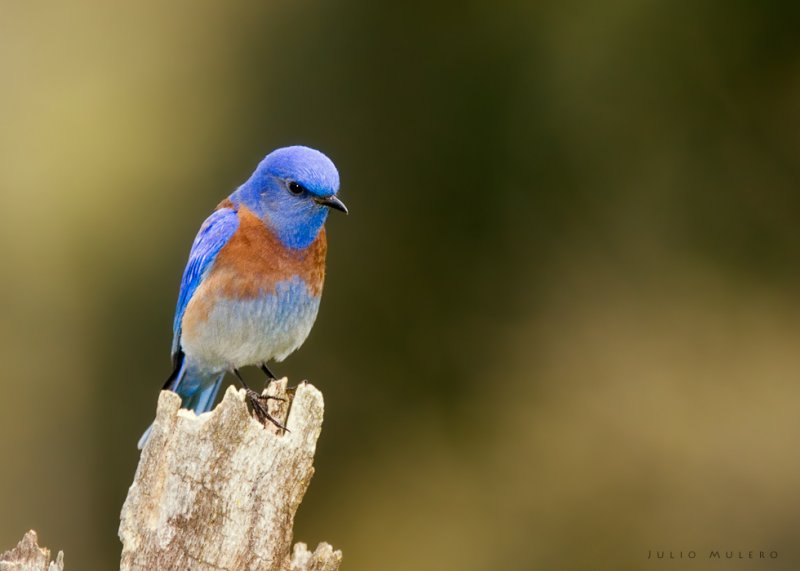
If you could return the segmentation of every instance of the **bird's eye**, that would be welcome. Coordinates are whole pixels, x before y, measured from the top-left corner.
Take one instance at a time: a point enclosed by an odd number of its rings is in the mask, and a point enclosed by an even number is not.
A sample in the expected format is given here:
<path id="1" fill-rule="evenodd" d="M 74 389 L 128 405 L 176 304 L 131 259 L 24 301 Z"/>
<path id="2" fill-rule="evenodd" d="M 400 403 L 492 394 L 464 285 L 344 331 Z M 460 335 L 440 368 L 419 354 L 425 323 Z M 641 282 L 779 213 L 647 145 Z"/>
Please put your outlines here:
<path id="1" fill-rule="evenodd" d="M 305 192 L 305 188 L 300 184 L 294 181 L 288 181 L 287 185 L 288 189 L 292 194 L 299 195 Z"/>

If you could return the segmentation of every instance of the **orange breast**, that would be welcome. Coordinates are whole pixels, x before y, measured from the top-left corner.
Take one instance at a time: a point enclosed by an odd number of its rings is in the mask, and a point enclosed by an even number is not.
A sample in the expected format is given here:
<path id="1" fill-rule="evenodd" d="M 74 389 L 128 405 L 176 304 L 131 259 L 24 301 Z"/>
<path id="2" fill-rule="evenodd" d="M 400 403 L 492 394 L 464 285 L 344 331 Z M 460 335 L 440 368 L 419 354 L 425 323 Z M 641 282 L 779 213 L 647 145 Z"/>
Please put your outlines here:
<path id="1" fill-rule="evenodd" d="M 218 254 L 212 269 L 204 284 L 206 291 L 214 292 L 223 297 L 238 299 L 251 299 L 274 292 L 276 283 L 298 277 L 306 283 L 310 294 L 317 296 L 321 293 L 324 280 L 327 245 L 325 229 L 321 229 L 316 239 L 306 249 L 296 250 L 283 246 L 275 234 L 266 226 L 262 220 L 246 207 L 240 206 L 238 213 L 240 224 L 236 232 Z"/>
<path id="2" fill-rule="evenodd" d="M 304 281 L 310 295 L 319 297 L 324 281 L 327 244 L 324 227 L 311 245 L 303 250 L 293 250 L 282 245 L 277 237 L 253 212 L 244 207 L 240 207 L 238 213 L 240 225 L 227 244 L 220 250 L 210 272 L 197 289 L 188 304 L 183 317 L 182 329 L 185 340 L 189 340 L 196 328 L 206 321 L 213 307 L 223 298 L 238 300 L 251 300 L 275 293 L 276 284 L 299 277 Z M 228 207 L 227 203 L 219 206 Z"/>

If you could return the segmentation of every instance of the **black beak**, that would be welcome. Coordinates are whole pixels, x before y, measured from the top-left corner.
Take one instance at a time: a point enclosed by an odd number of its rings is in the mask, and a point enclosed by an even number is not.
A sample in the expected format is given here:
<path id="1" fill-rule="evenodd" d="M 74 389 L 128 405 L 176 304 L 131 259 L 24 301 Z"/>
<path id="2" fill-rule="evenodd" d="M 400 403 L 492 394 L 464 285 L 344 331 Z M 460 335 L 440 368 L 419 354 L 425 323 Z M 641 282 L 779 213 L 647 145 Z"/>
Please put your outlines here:
<path id="1" fill-rule="evenodd" d="M 322 205 L 329 207 L 329 208 L 338 210 L 348 215 L 348 210 L 344 203 L 335 195 L 331 195 L 324 197 L 314 197 L 315 202 Z"/>

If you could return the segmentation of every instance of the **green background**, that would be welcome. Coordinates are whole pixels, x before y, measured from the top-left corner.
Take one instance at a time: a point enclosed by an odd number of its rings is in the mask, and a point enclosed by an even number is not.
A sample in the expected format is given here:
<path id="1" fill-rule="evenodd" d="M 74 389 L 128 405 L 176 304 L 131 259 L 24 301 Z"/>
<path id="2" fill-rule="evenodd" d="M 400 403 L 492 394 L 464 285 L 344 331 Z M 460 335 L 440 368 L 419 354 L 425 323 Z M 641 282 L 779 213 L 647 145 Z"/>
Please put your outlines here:
<path id="1" fill-rule="evenodd" d="M 800 9 L 784 1 L 437 2 L 378 3 L 367 0 L 271 2 L 10 2 L 0 4 L 0 241 L 2 252 L 0 343 L 0 549 L 11 548 L 27 529 L 36 528 L 43 546 L 65 550 L 68 570 L 114 569 L 119 559 L 118 515 L 137 463 L 136 441 L 153 416 L 159 388 L 170 371 L 171 320 L 180 277 L 194 233 L 208 213 L 275 147 L 300 143 L 322 149 L 338 164 L 350 217 L 330 217 L 327 284 L 318 322 L 304 348 L 274 369 L 294 382 L 307 378 L 324 391 L 327 412 L 313 481 L 298 515 L 295 538 L 313 544 L 324 539 L 343 551 L 347 571 L 704 568 L 708 550 L 778 550 L 777 561 L 720 563 L 720 568 L 797 569 L 800 564 L 800 374 Z M 697 551 L 698 561 L 647 562 L 650 550 Z"/>

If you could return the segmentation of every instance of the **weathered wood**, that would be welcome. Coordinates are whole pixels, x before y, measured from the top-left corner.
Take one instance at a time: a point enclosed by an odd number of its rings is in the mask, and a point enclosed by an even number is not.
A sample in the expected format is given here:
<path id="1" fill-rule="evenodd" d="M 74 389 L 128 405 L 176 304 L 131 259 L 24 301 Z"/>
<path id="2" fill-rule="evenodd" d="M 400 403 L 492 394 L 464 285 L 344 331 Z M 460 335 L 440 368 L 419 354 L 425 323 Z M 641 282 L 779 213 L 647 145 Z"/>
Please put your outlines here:
<path id="1" fill-rule="evenodd" d="M 323 542 L 312 554 L 299 542 L 291 553 L 293 519 L 313 473 L 313 457 L 323 418 L 323 397 L 311 384 L 303 383 L 287 394 L 284 380 L 272 382 L 266 393 L 288 399 L 284 402 L 270 400 L 270 413 L 278 420 L 286 419 L 287 433 L 271 425 L 263 426 L 249 415 L 243 392 L 230 387 L 215 411 L 197 416 L 192 411 L 181 410 L 179 396 L 167 391 L 161 393 L 152 434 L 142 453 L 136 475 L 122 510 L 119 534 L 123 544 L 121 567 L 123 571 L 153 570 L 306 571 L 337 571 L 342 555 Z"/>
<path id="2" fill-rule="evenodd" d="M 50 552 L 47 548 L 39 548 L 37 535 L 35 531 L 31 530 L 22 539 L 15 548 L 0 554 L 0 571 L 64 571 L 64 554 L 60 551 L 56 557 L 56 561 L 52 562 L 50 558 Z"/>

